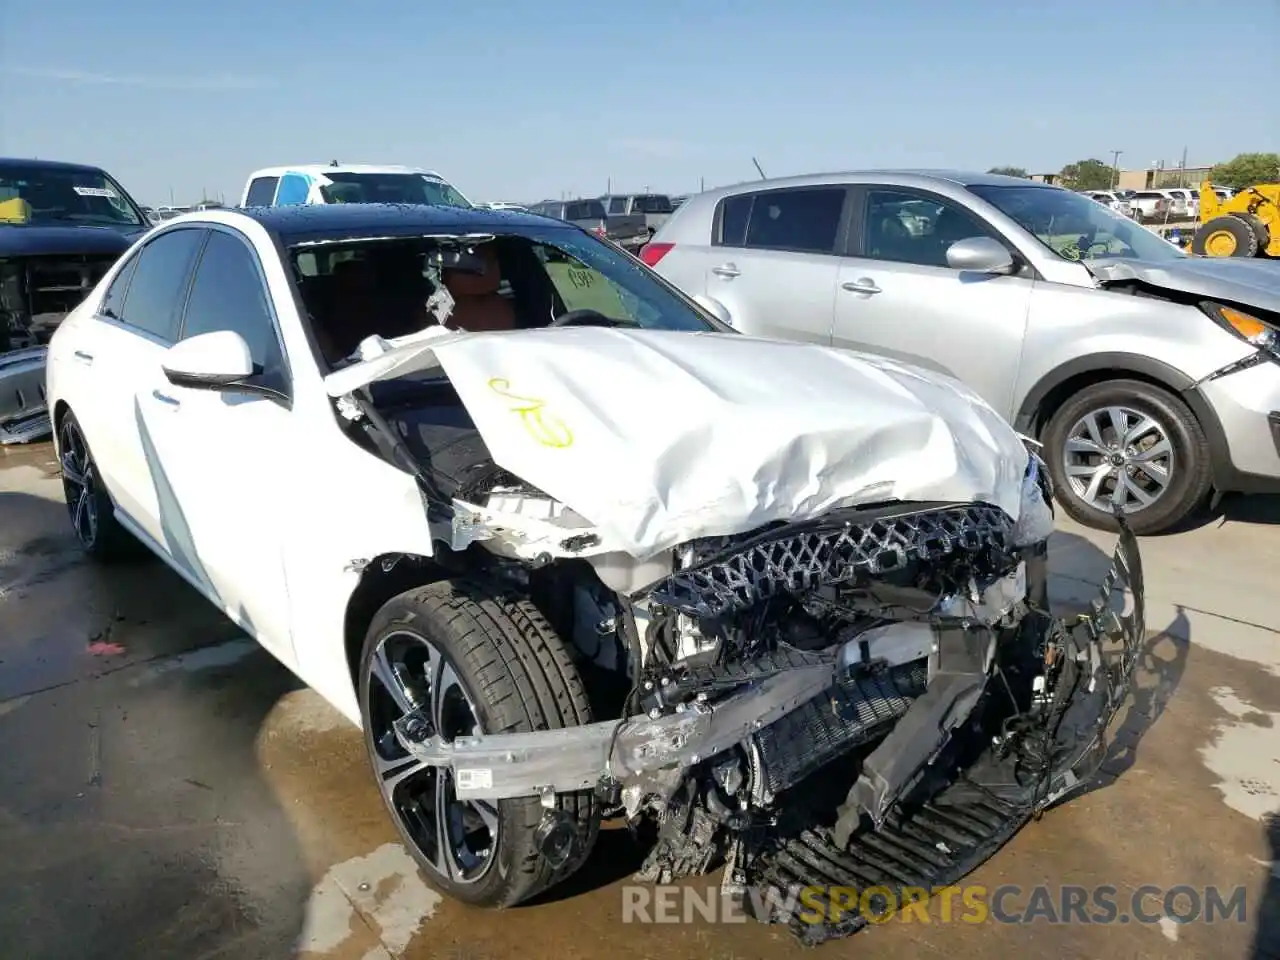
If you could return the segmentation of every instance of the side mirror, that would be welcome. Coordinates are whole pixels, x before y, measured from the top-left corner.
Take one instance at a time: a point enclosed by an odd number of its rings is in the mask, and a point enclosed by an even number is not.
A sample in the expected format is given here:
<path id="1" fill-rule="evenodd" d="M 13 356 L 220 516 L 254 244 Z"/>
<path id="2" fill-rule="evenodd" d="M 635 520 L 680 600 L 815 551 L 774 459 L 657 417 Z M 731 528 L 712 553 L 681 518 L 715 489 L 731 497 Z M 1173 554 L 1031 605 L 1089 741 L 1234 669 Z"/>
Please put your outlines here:
<path id="1" fill-rule="evenodd" d="M 1008 274 L 1014 272 L 1014 261 L 1007 248 L 997 241 L 988 237 L 971 237 L 956 242 L 949 246 L 946 252 L 947 265 L 955 270 L 988 274 Z"/>
<path id="2" fill-rule="evenodd" d="M 224 330 L 201 334 L 181 341 L 168 348 L 161 363 L 167 379 L 175 385 L 194 389 L 217 390 L 238 387 L 246 380 L 262 371 L 252 360 L 249 346 L 239 333 Z"/>
<path id="3" fill-rule="evenodd" d="M 729 311 L 719 300 L 699 294 L 692 298 L 698 305 L 726 326 L 732 326 L 732 319 Z"/>

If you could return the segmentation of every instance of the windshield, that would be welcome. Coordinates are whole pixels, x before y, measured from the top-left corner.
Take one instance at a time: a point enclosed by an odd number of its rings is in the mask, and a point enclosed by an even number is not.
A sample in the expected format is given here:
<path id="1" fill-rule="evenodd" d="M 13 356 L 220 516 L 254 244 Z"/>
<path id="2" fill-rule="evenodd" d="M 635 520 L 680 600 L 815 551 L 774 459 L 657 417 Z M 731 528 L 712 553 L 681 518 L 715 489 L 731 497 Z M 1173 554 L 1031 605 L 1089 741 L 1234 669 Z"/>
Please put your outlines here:
<path id="1" fill-rule="evenodd" d="M 472 208 L 472 204 L 447 182 L 415 173 L 371 173 L 327 172 L 323 175 L 332 183 L 321 186 L 320 191 L 326 203 L 399 203 L 426 204 Z"/>
<path id="2" fill-rule="evenodd" d="M 376 335 L 391 340 L 440 324 L 455 330 L 499 332 L 544 327 L 573 312 L 575 322 L 640 329 L 699 332 L 734 332 L 704 312 L 633 257 L 607 243 L 575 230 L 557 228 L 541 231 L 450 238 L 417 236 L 289 243 L 291 271 L 325 361 L 332 367 L 342 365 L 366 338 Z"/>
<path id="3" fill-rule="evenodd" d="M 0 165 L 0 223 L 37 224 L 59 223 L 134 226 L 144 225 L 144 217 L 122 188 L 102 171 L 52 167 Z"/>
<path id="4" fill-rule="evenodd" d="M 1170 243 L 1107 206 L 1075 193 L 1054 187 L 972 185 L 968 189 L 997 208 L 1035 236 L 1040 242 L 1062 258 L 1073 261 L 1112 258 L 1159 260 L 1181 259 L 1187 255 Z"/>

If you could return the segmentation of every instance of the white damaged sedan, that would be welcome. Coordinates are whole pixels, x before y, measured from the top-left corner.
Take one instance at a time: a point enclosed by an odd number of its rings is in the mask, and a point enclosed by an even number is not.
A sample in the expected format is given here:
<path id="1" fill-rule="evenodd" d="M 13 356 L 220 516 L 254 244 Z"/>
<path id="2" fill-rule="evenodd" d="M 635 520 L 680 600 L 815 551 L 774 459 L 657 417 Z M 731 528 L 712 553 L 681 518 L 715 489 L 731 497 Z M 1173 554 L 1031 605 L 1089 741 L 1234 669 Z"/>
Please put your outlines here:
<path id="1" fill-rule="evenodd" d="M 652 829 L 642 877 L 663 881 L 724 866 L 729 887 L 933 887 L 958 881 L 1036 814 L 1086 784 L 1101 761 L 1106 726 L 1127 693 L 1144 616 L 1137 544 L 1123 523 L 1114 565 L 1093 614 L 1065 623 L 1046 613 L 1046 541 L 1052 527 L 1051 492 L 1040 461 L 1008 424 L 959 383 L 870 355 L 738 336 L 631 257 L 571 225 L 519 213 L 420 206 L 345 205 L 199 212 L 166 222 L 127 253 L 52 338 L 47 389 L 70 518 L 84 549 L 105 561 L 148 547 L 363 730 L 374 779 L 406 846 L 439 889 L 475 905 L 514 906 L 566 878 L 589 856 L 602 819 L 620 817 Z M 867 918 L 840 905 L 819 925 L 760 910 L 810 942 L 857 931 Z"/>

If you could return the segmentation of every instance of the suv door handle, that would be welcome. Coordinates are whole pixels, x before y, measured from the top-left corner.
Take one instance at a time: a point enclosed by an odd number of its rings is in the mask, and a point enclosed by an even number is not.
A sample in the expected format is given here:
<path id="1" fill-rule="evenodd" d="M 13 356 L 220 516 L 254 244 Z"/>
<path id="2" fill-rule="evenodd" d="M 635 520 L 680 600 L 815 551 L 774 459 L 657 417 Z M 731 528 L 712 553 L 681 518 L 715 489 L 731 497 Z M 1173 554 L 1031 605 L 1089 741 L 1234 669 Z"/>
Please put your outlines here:
<path id="1" fill-rule="evenodd" d="M 730 279 L 739 276 L 740 272 L 733 263 L 726 263 L 712 268 L 712 273 L 723 278 Z"/>
<path id="2" fill-rule="evenodd" d="M 84 351 L 76 350 L 73 355 L 78 360 L 88 365 L 92 364 L 94 360 L 94 356 Z"/>
<path id="3" fill-rule="evenodd" d="M 862 277 L 856 280 L 842 282 L 841 287 L 847 291 L 864 294 L 876 294 L 882 291 L 871 278 Z"/>
<path id="4" fill-rule="evenodd" d="M 157 389 L 152 392 L 153 398 L 171 408 L 176 409 L 181 405 L 179 400 L 162 393 Z"/>

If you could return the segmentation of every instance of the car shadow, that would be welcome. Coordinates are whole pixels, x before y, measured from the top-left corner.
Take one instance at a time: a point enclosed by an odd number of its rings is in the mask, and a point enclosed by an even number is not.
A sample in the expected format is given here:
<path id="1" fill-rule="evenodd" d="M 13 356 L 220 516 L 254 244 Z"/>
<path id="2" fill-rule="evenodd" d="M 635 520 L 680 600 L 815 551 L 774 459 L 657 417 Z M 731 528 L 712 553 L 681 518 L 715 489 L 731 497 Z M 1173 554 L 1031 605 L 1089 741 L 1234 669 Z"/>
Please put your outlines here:
<path id="1" fill-rule="evenodd" d="M 290 818 L 259 760 L 258 743 L 265 720 L 281 697 L 300 686 L 274 659 L 232 628 L 174 573 L 158 562 L 106 566 L 87 561 L 79 551 L 63 503 L 33 493 L 2 490 L 0 505 L 0 675 L 7 679 L 0 703 L 0 838 L 6 866 L 0 888 L 0 953 L 33 958 L 157 956 L 232 956 L 254 960 L 292 956 L 304 927 L 313 881 Z M 112 630 L 109 638 L 94 641 L 100 613 Z"/>
<path id="2" fill-rule="evenodd" d="M 1264 829 L 1270 856 L 1269 871 L 1264 881 L 1263 890 L 1257 913 L 1258 918 L 1254 944 L 1249 960 L 1275 960 L 1280 957 L 1280 813 L 1274 813 L 1264 819 Z"/>
<path id="3" fill-rule="evenodd" d="M 1206 508 L 1193 514 L 1185 520 L 1166 531 L 1153 536 L 1165 537 L 1206 527 L 1223 525 L 1228 522 L 1262 525 L 1280 525 L 1280 495 L 1256 494 L 1230 494 L 1223 497 L 1220 503 L 1212 508 Z"/>
<path id="4" fill-rule="evenodd" d="M 1137 759 L 1139 743 L 1164 712 L 1185 675 L 1191 642 L 1191 623 L 1182 607 L 1177 607 L 1174 617 L 1167 624 L 1146 623 L 1147 632 L 1138 649 L 1129 702 L 1122 710 L 1119 726 L 1112 726 L 1099 777 L 1076 796 L 1082 796 L 1108 786 L 1132 767 Z M 1050 540 L 1050 597 L 1056 614 L 1068 616 L 1085 612 L 1090 603 L 1101 596 L 1099 585 L 1111 566 L 1113 557 L 1083 537 L 1057 530 Z M 1119 612 L 1125 599 L 1117 594 L 1111 607 Z M 1119 652 L 1108 649 L 1107 653 L 1114 661 Z"/>

